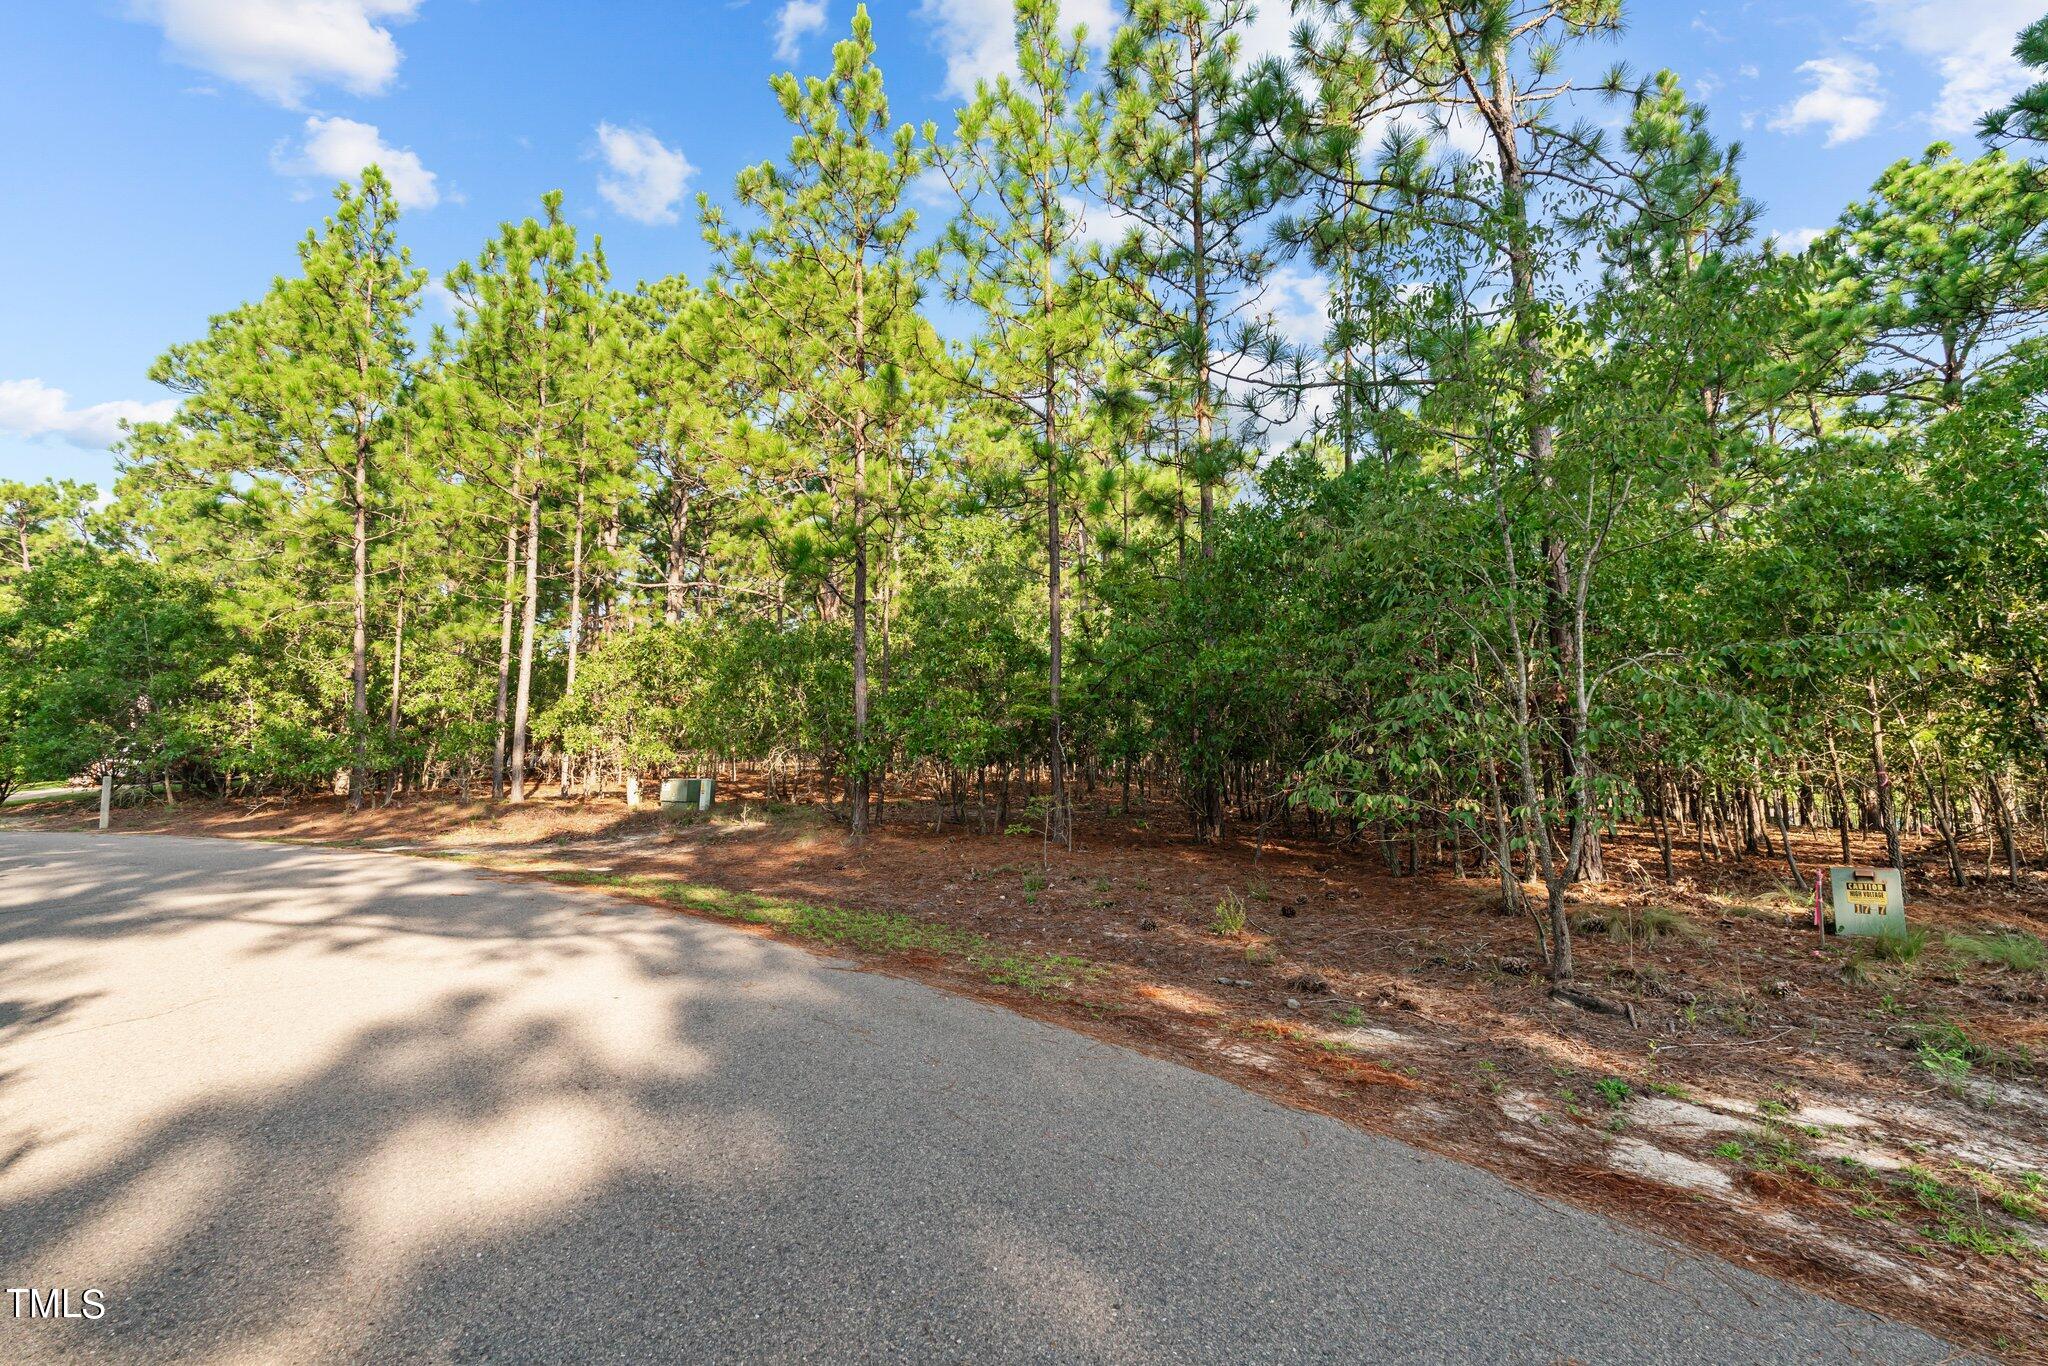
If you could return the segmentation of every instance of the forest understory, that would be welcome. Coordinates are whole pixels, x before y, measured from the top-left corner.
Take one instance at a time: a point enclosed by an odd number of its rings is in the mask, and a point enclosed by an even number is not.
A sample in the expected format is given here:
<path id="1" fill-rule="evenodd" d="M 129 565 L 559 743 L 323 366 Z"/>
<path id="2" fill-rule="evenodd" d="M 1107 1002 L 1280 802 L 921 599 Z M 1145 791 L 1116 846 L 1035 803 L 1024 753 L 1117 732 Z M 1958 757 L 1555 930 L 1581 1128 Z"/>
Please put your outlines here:
<path id="1" fill-rule="evenodd" d="M 1497 881 L 1444 869 L 1394 877 L 1376 849 L 1243 836 L 1209 847 L 1188 840 L 1171 810 L 1143 818 L 1084 813 L 1072 853 L 1031 834 L 974 834 L 945 821 L 941 803 L 898 805 L 858 844 L 820 808 L 769 803 L 745 780 L 708 816 L 626 810 L 617 798 L 540 799 L 518 806 L 422 795 L 351 816 L 340 799 L 204 802 L 117 810 L 114 829 L 284 840 L 446 857 L 734 921 L 1215 1073 L 1273 1099 L 1485 1167 L 1518 1184 L 2013 1360 L 2048 1361 L 2048 1023 L 2042 941 L 2048 938 L 2048 881 L 2036 873 L 1953 888 L 1939 841 L 1908 844 L 1909 941 L 1888 945 L 1815 934 L 1809 887 L 1793 887 L 1782 851 L 1725 857 L 1679 844 L 1668 884 L 1654 833 L 1624 826 L 1606 843 L 1607 882 L 1574 890 L 1580 1006 L 1549 992 L 1529 920 L 1501 913 Z M 45 802 L 11 808 L 0 829 L 89 829 L 87 803 Z M 1834 830 L 1791 831 L 1791 848 L 1808 876 L 1839 855 Z M 1858 836 L 1858 861 L 1882 862 L 1882 838 Z"/>

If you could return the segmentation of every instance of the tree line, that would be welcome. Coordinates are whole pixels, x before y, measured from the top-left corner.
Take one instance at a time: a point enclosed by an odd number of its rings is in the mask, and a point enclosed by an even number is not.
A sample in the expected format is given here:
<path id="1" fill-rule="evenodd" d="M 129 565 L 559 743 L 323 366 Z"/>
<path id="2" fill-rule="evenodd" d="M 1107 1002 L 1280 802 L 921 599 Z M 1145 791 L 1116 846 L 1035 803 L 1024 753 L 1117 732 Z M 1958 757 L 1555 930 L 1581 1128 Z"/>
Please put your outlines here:
<path id="1" fill-rule="evenodd" d="M 2042 445 L 2048 182 L 2028 153 L 2048 130 L 2041 88 L 1986 116 L 1982 155 L 1939 144 L 1894 165 L 1809 248 L 1787 250 L 1760 234 L 1738 161 L 1673 74 L 1587 69 L 1622 17 L 1614 0 L 1299 0 L 1287 53 L 1251 59 L 1245 0 L 1127 0 L 1100 72 L 1053 0 L 1018 0 L 1016 73 L 985 83 L 947 129 L 893 122 L 864 9 L 822 76 L 772 80 L 791 143 L 699 209 L 712 269 L 623 287 L 553 193 L 443 277 L 453 322 L 422 326 L 427 277 L 402 244 L 390 183 L 369 167 L 300 244 L 298 270 L 155 363 L 179 410 L 128 432 L 112 496 L 66 482 L 0 487 L 0 788 L 112 766 L 171 789 L 239 796 L 342 789 L 352 809 L 412 790 L 591 793 L 720 762 L 759 765 L 782 792 L 822 782 L 857 835 L 913 789 L 953 821 L 1072 839 L 1075 805 L 1170 799 L 1202 840 L 1276 829 L 1374 845 L 1391 872 L 1486 869 L 1569 978 L 1568 888 L 1606 875 L 1603 842 L 1622 821 L 1653 829 L 1667 878 L 1675 845 L 1793 857 L 1792 828 L 1876 833 L 1895 865 L 1914 832 L 1930 834 L 1956 883 L 2048 858 L 2048 551 Z M 2018 52 L 2048 59 L 2039 25 Z"/>

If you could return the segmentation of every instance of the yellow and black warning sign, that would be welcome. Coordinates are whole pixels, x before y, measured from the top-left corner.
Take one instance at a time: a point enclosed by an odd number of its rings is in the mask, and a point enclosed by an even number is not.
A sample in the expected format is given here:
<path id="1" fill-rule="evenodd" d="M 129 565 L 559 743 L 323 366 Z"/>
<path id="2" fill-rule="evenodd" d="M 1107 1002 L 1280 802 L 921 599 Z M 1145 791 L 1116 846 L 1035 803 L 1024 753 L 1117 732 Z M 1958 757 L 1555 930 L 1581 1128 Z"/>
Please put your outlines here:
<path id="1" fill-rule="evenodd" d="M 1865 869 L 1834 867 L 1830 872 L 1834 926 L 1839 935 L 1904 935 L 1907 931 L 1901 874 L 1898 869 Z"/>

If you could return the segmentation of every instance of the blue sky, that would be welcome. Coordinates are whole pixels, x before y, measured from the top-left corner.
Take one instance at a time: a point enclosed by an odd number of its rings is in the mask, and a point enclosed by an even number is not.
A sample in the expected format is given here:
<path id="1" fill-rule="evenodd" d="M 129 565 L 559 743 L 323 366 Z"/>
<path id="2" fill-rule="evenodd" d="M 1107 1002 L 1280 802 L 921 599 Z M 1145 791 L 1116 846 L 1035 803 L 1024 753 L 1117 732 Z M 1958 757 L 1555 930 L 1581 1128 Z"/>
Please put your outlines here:
<path id="1" fill-rule="evenodd" d="M 0 16 L 0 134 L 9 150 L 7 211 L 0 218 L 0 478 L 111 480 L 114 464 L 106 449 L 117 417 L 160 412 L 167 399 L 145 379 L 152 358 L 291 268 L 296 241 L 323 211 L 330 182 L 374 156 L 409 203 L 402 230 L 419 263 L 439 274 L 555 187 L 580 228 L 602 234 L 620 282 L 703 268 L 692 203 L 699 190 L 722 196 L 739 166 L 780 153 L 788 140 L 766 82 L 775 69 L 815 69 L 852 16 L 853 0 L 258 0 L 24 0 Z M 1973 116 L 2021 83 L 2008 54 L 2015 31 L 2048 9 L 2048 0 L 1635 0 L 1614 57 L 1645 71 L 1671 66 L 1710 107 L 1718 135 L 1744 144 L 1747 190 L 1766 204 L 1768 227 L 1792 236 L 1824 226 L 1890 162 L 1942 137 L 1969 145 Z M 960 93 L 1008 59 L 1007 0 L 875 0 L 870 7 L 897 118 L 949 125 Z M 1114 0 L 1068 0 L 1067 13 L 1101 32 Z M 1264 42 L 1285 29 L 1284 19 L 1261 17 Z M 425 320 L 444 320 L 443 305 L 429 300 Z"/>

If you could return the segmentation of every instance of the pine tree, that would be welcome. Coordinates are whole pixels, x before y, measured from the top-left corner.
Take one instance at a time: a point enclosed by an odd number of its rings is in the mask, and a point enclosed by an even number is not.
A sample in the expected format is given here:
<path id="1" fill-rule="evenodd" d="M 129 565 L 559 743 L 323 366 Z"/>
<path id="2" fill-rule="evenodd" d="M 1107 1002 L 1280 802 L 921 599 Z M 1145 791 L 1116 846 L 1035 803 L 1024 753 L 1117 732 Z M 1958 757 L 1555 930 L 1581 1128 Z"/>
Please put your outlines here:
<path id="1" fill-rule="evenodd" d="M 892 126 L 865 6 L 855 11 L 850 38 L 835 44 L 831 76 L 801 80 L 786 72 L 772 81 L 783 114 L 796 129 L 786 164 L 762 163 L 741 173 L 736 187 L 740 202 L 760 215 L 762 226 L 742 236 L 728 229 L 722 212 L 705 203 L 706 233 L 722 260 L 718 287 L 729 292 L 740 323 L 728 339 L 745 349 L 761 376 L 761 385 L 798 444 L 821 446 L 820 477 L 845 494 L 845 512 L 826 533 L 844 544 L 851 578 L 852 750 L 846 776 L 852 831 L 864 836 L 878 757 L 869 748 L 871 545 L 877 520 L 903 492 L 904 455 L 925 414 L 911 376 L 937 347 L 917 310 L 933 261 L 907 247 L 917 219 L 905 196 L 926 163 L 912 127 Z"/>
<path id="2" fill-rule="evenodd" d="M 370 735 L 368 690 L 371 547 L 383 501 L 375 462 L 404 389 L 413 346 L 407 329 L 426 277 L 395 238 L 398 205 L 382 172 L 366 167 L 360 186 L 338 185 L 335 212 L 299 244 L 300 276 L 278 279 L 261 302 L 215 319 L 207 339 L 170 350 L 152 369 L 151 377 L 186 396 L 174 421 L 138 430 L 134 453 L 143 458 L 158 457 L 226 480 L 240 473 L 271 483 L 286 499 L 308 490 L 316 501 L 300 514 L 322 524 L 331 509 L 345 521 L 350 603 L 348 731 L 350 735 L 349 808 L 359 810 L 367 790 Z M 222 496 L 247 502 L 243 491 L 225 490 Z"/>
<path id="3" fill-rule="evenodd" d="M 1258 245 L 1260 221 L 1279 201 L 1278 160 L 1265 155 L 1256 123 L 1235 113 L 1240 35 L 1254 12 L 1245 0 L 1136 0 L 1116 35 L 1109 57 L 1108 84 L 1113 103 L 1105 194 L 1133 230 L 1115 257 L 1116 304 L 1136 332 L 1136 369 L 1149 393 L 1182 394 L 1193 418 L 1186 461 L 1197 491 L 1198 552 L 1204 567 L 1213 565 L 1217 490 L 1249 464 L 1249 451 L 1217 423 L 1233 381 L 1242 395 L 1273 361 L 1274 349 L 1253 313 L 1270 263 Z M 1206 699 L 1196 707 L 1198 732 L 1193 747 L 1197 834 L 1210 842 L 1223 837 L 1222 756 L 1215 743 L 1213 709 Z"/>
<path id="4" fill-rule="evenodd" d="M 1083 378 L 1099 361 L 1104 315 L 1101 281 L 1080 259 L 1086 206 L 1099 187 L 1106 116 L 1094 94 L 1080 89 L 1087 59 L 1084 32 L 1062 30 L 1057 0 L 1018 0 L 1015 31 L 1020 72 L 981 86 L 973 103 L 962 112 L 946 171 L 964 203 L 945 240 L 956 270 L 948 285 L 951 297 L 978 310 L 982 325 L 975 355 L 962 380 L 969 389 L 1012 412 L 1031 431 L 1043 494 L 1048 645 L 1049 793 L 1046 832 L 1049 841 L 1072 844 L 1061 689 L 1064 654 L 1061 513 L 1066 472 L 1071 463 L 1069 419 L 1080 403 Z"/>
<path id="5" fill-rule="evenodd" d="M 559 190 L 543 196 L 544 219 L 506 225 L 475 263 L 458 264 L 446 284 L 461 302 L 461 360 L 452 373 L 458 422 L 476 436 L 467 477 L 494 491 L 505 529 L 492 795 L 524 801 L 540 607 L 545 512 L 574 477 L 569 435 L 577 412 L 576 387 L 589 337 L 585 316 L 603 291 L 596 259 L 578 256 L 575 232 L 562 216 Z"/>

